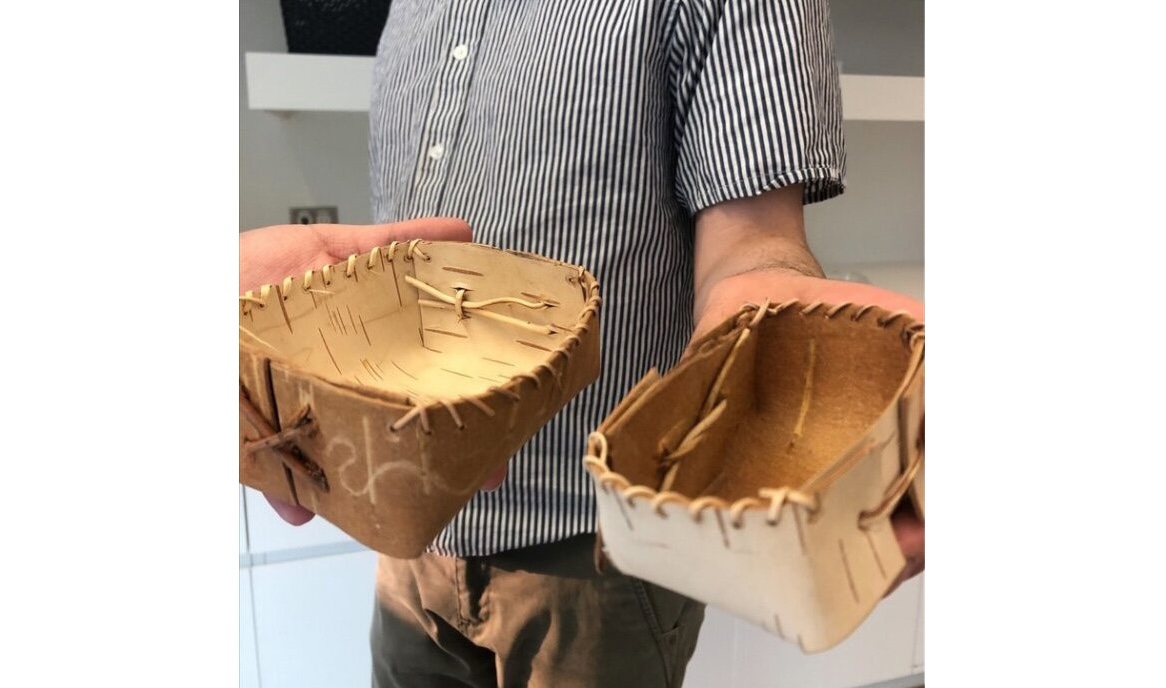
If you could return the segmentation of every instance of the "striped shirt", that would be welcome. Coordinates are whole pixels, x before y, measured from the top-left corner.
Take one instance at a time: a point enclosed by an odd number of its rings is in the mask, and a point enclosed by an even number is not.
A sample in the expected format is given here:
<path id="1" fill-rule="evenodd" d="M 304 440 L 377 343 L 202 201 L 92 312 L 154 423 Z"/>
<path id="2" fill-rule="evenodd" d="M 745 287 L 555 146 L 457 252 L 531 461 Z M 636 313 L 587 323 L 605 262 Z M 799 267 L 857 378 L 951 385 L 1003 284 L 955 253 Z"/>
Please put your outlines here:
<path id="1" fill-rule="evenodd" d="M 667 369 L 677 361 L 693 330 L 693 214 L 709 205 L 803 182 L 807 204 L 842 193 L 844 164 L 840 93 L 827 0 L 583 0 L 572 2 L 525 0 L 393 0 L 375 63 L 370 114 L 373 215 L 378 223 L 435 215 L 458 216 L 471 224 L 475 242 L 535 253 L 588 268 L 600 283 L 603 369 L 600 380 L 578 396 L 513 458 L 506 482 L 496 491 L 478 493 L 430 547 L 436 553 L 470 556 L 556 541 L 595 529 L 594 492 L 582 462 L 587 436 L 649 368 Z"/>

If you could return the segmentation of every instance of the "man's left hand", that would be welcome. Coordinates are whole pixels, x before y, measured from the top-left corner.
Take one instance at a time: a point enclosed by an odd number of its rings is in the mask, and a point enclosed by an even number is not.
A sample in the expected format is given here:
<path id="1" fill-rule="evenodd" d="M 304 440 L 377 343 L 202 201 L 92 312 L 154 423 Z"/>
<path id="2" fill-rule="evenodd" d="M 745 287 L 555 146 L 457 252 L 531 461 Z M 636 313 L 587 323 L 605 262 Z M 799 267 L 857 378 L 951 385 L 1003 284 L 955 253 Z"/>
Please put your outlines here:
<path id="1" fill-rule="evenodd" d="M 774 304 L 795 299 L 807 303 L 819 302 L 834 304 L 847 302 L 876 305 L 890 311 L 905 311 L 922 323 L 924 316 L 924 304 L 906 295 L 866 284 L 814 277 L 783 270 L 749 272 L 723 279 L 710 286 L 696 330 L 696 337 L 713 328 L 735 313 L 746 303 L 757 303 L 767 297 Z M 907 566 L 888 591 L 887 596 L 903 582 L 924 571 L 924 526 L 905 503 L 891 518 L 896 537 L 907 561 Z"/>

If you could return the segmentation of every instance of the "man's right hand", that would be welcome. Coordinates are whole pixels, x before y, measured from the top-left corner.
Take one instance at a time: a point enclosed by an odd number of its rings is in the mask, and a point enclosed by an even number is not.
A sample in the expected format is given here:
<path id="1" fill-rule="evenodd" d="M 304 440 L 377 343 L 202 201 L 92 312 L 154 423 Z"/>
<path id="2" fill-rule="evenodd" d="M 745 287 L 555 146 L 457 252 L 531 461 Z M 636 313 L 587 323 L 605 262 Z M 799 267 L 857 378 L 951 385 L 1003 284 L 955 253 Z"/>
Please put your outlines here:
<path id="1" fill-rule="evenodd" d="M 472 241 L 471 229 L 464 221 L 453 218 L 424 218 L 389 224 L 365 225 L 276 225 L 240 232 L 240 293 L 266 284 L 277 283 L 285 277 L 345 260 L 349 255 L 363 253 L 377 246 L 417 239 L 437 241 Z M 314 518 L 314 513 L 302 507 L 265 495 L 278 515 L 292 525 L 301 525 Z M 507 474 L 504 469 L 488 479 L 482 489 L 495 489 Z"/>

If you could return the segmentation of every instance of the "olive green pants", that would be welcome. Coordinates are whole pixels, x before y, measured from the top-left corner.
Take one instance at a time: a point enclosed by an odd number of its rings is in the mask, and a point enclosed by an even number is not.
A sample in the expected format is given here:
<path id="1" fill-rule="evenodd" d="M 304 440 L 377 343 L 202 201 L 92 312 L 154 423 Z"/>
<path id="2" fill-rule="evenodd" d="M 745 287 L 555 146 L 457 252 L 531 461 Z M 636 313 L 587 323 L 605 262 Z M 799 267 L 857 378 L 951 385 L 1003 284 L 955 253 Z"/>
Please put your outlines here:
<path id="1" fill-rule="evenodd" d="M 681 686 L 685 668 L 694 650 L 705 606 L 659 587 L 612 571 L 598 574 L 594 565 L 594 536 L 578 536 L 562 542 L 483 557 L 455 558 L 426 555 L 416 560 L 379 559 L 377 600 L 371 634 L 374 688 L 632 688 L 671 688 Z"/>

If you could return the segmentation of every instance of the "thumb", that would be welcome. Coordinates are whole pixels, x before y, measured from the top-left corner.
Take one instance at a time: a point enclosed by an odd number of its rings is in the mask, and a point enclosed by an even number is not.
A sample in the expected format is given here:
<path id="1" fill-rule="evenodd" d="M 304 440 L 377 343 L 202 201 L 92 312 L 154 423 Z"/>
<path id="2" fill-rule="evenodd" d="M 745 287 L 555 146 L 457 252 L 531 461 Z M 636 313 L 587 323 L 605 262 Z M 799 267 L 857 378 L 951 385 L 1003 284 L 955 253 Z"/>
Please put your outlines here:
<path id="1" fill-rule="evenodd" d="M 461 219 L 449 217 L 437 217 L 435 218 L 419 218 L 394 223 L 363 225 L 313 225 L 325 241 L 330 254 L 340 256 L 367 251 L 373 247 L 388 244 L 394 241 L 404 242 L 416 239 L 435 241 L 472 241 L 471 227 Z"/>
<path id="2" fill-rule="evenodd" d="M 297 526 L 305 524 L 312 519 L 316 514 L 300 506 L 286 502 L 277 498 L 264 493 L 264 496 L 271 506 L 281 518 L 290 524 Z"/>

